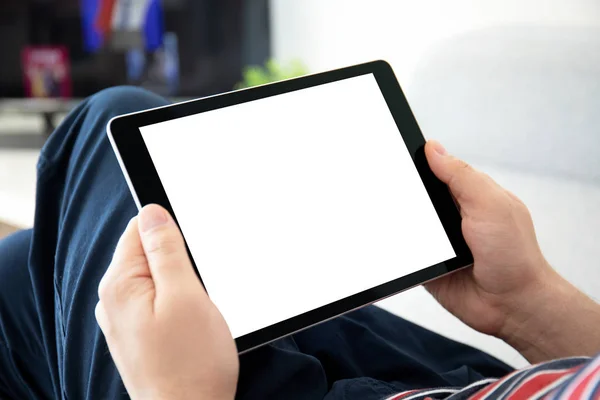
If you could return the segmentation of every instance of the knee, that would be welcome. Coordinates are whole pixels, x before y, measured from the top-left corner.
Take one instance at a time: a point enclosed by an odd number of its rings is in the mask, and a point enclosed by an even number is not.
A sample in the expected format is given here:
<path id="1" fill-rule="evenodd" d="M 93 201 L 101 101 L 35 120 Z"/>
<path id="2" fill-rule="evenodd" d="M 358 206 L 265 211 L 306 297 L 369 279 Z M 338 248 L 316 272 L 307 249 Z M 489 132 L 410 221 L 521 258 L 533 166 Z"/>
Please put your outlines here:
<path id="1" fill-rule="evenodd" d="M 9 288 L 4 285 L 13 285 L 26 279 L 29 279 L 28 270 L 28 258 L 32 235 L 32 229 L 16 232 L 0 240 L 0 284 L 2 284 L 0 291 L 0 299 L 6 293 Z M 17 287 L 23 290 L 25 288 Z"/>
<path id="2" fill-rule="evenodd" d="M 100 113 L 110 118 L 117 115 L 135 112 L 168 104 L 165 99 L 153 93 L 143 89 L 131 86 L 119 86 L 103 90 L 92 96 L 89 100 L 90 111 L 94 114 Z"/>

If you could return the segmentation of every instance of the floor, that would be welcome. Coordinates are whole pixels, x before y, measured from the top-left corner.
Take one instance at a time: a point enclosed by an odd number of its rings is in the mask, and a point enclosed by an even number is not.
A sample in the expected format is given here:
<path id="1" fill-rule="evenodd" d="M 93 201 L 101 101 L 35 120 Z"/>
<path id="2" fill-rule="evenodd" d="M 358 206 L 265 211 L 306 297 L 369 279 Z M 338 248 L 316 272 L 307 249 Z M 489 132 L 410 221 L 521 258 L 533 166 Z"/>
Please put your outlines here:
<path id="1" fill-rule="evenodd" d="M 14 232 L 19 229 L 17 227 L 0 222 L 0 239 Z"/>

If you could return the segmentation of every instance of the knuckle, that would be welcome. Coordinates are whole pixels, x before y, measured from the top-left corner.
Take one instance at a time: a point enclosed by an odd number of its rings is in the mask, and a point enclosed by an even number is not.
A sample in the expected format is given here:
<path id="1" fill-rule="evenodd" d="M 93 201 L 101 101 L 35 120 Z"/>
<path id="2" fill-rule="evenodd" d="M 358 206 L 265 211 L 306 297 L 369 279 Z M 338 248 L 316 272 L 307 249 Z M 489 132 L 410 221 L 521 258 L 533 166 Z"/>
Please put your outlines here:
<path id="1" fill-rule="evenodd" d="M 456 161 L 457 164 L 453 174 L 450 177 L 448 184 L 450 188 L 457 188 L 463 186 L 464 181 L 465 177 L 466 177 L 474 172 L 473 166 L 462 160 L 458 159 Z M 455 195 L 458 197 L 462 194 L 458 191 Z"/>
<path id="2" fill-rule="evenodd" d="M 124 281 L 131 275 L 132 271 L 136 271 L 146 264 L 147 260 L 145 254 L 138 254 L 134 255 L 129 255 L 125 258 L 119 259 L 114 258 L 98 285 L 98 295 L 99 299 L 115 299 L 115 287 L 119 287 L 125 285 Z"/>
<path id="3" fill-rule="evenodd" d="M 460 160 L 457 161 L 458 167 L 458 173 L 461 174 L 465 174 L 472 173 L 474 170 L 474 168 L 468 163 L 463 160 L 458 159 Z"/>
<path id="4" fill-rule="evenodd" d="M 134 270 L 139 268 L 147 263 L 147 260 L 145 254 L 135 254 L 137 255 L 133 255 L 126 257 L 128 258 L 124 261 L 127 263 L 127 270 Z"/>
<path id="5" fill-rule="evenodd" d="M 108 297 L 109 297 L 109 285 L 110 285 L 108 276 L 104 274 L 104 276 L 101 280 L 98 287 L 98 296 L 100 300 L 104 299 Z"/>
<path id="6" fill-rule="evenodd" d="M 121 277 L 115 277 L 114 279 L 106 280 L 101 281 L 99 288 L 99 297 L 101 301 L 105 301 L 107 305 L 116 303 L 120 303 L 124 300 L 128 298 L 129 288 L 128 282 L 125 278 Z"/>
<path id="7" fill-rule="evenodd" d="M 130 294 L 130 286 L 128 280 L 120 277 L 118 277 L 113 283 L 111 292 L 112 298 L 116 303 L 122 303 L 128 299 Z"/>
<path id="8" fill-rule="evenodd" d="M 100 328 L 105 336 L 109 336 L 112 332 L 112 324 L 108 321 L 107 316 L 102 303 L 98 302 L 96 306 L 94 311 L 96 320 Z"/>
<path id="9" fill-rule="evenodd" d="M 514 205 L 518 207 L 522 207 L 526 208 L 526 206 L 522 200 L 512 192 L 508 190 L 506 190 L 506 192 L 509 197 Z"/>
<path id="10" fill-rule="evenodd" d="M 511 207 L 516 217 L 520 219 L 528 221 L 532 221 L 531 213 L 529 209 L 523 201 L 515 195 L 509 192 L 510 201 Z"/>
<path id="11" fill-rule="evenodd" d="M 152 254 L 162 256 L 169 256 L 181 252 L 184 248 L 183 249 L 182 239 L 177 235 L 171 232 L 158 232 L 148 237 L 146 244 L 146 252 Z"/>
<path id="12" fill-rule="evenodd" d="M 106 299 L 108 294 L 107 292 L 106 285 L 102 279 L 98 287 L 98 299 L 101 300 Z"/>
<path id="13" fill-rule="evenodd" d="M 102 313 L 101 306 L 102 308 L 101 302 L 98 302 L 95 307 L 94 312 L 96 319 L 100 326 L 103 322 L 103 316 L 100 314 Z"/>

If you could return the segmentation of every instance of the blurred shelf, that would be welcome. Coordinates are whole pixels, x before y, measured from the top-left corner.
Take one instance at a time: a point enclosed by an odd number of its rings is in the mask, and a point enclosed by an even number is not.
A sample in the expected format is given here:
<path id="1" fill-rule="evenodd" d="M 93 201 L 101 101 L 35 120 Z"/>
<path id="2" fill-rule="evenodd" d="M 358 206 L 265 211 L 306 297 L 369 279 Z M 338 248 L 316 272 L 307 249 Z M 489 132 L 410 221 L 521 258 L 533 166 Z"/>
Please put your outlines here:
<path id="1" fill-rule="evenodd" d="M 68 113 L 80 103 L 83 99 L 0 99 L 0 116 L 5 115 L 13 117 L 21 115 L 28 118 L 32 116 L 40 116 L 43 120 L 41 125 L 36 129 L 29 129 L 19 123 L 15 129 L 8 128 L 7 131 L 0 131 L 0 149 L 30 149 L 39 150 L 44 144 L 48 137 L 55 129 L 57 121 L 56 117 Z M 179 97 L 170 99 L 174 103 L 190 100 L 190 98 L 183 98 Z"/>
<path id="2" fill-rule="evenodd" d="M 0 113 L 29 114 L 39 114 L 50 113 L 52 114 L 68 112 L 81 102 L 81 99 L 66 99 L 44 98 L 25 98 L 21 99 L 0 99 Z"/>
<path id="3" fill-rule="evenodd" d="M 18 150 L 27 149 L 38 150 L 42 148 L 47 138 L 47 135 L 37 134 L 32 134 L 15 133 L 11 134 L 0 134 L 0 149 L 13 149 Z"/>

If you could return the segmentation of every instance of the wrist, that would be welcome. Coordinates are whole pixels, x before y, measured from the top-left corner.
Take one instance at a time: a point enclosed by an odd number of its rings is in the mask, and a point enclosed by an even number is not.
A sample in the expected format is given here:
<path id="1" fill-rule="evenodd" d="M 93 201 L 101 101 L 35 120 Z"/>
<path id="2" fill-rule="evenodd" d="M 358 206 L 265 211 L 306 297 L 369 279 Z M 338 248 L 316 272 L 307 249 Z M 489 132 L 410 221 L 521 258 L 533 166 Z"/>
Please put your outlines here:
<path id="1" fill-rule="evenodd" d="M 504 324 L 498 336 L 519 351 L 526 358 L 533 363 L 539 362 L 555 358 L 586 355 L 591 355 L 600 350 L 600 336 L 596 333 L 600 327 L 600 306 L 571 284 L 548 266 L 540 276 L 538 281 L 533 283 L 530 288 L 512 301 L 512 305 L 508 308 Z"/>
<path id="2" fill-rule="evenodd" d="M 572 295 L 570 285 L 561 277 L 553 271 L 544 270 L 536 280 L 529 285 L 527 289 L 507 300 L 504 322 L 497 337 L 507 342 L 520 351 L 538 341 L 539 335 L 544 333 L 548 327 L 557 316 L 557 309 L 552 307 L 556 303 L 563 305 L 568 301 Z"/>

